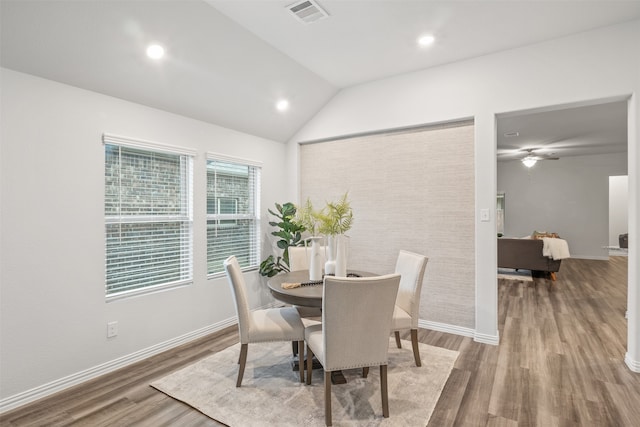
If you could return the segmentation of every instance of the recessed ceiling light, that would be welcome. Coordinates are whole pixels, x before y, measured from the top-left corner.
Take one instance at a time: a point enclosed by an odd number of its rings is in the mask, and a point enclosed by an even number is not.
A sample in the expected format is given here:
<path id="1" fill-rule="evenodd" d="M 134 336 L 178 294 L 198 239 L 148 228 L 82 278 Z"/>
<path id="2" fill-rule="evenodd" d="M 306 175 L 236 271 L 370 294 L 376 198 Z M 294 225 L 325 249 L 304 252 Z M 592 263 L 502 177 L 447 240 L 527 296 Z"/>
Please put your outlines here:
<path id="1" fill-rule="evenodd" d="M 165 52 L 163 47 L 157 44 L 153 44 L 147 47 L 146 53 L 149 58 L 155 59 L 159 59 L 163 57 Z"/>
<path id="2" fill-rule="evenodd" d="M 423 35 L 418 38 L 417 42 L 421 47 L 425 47 L 430 45 L 434 43 L 435 39 L 436 38 L 432 35 Z"/>
<path id="3" fill-rule="evenodd" d="M 277 110 L 282 112 L 287 110 L 289 107 L 289 101 L 285 99 L 280 99 L 276 104 L 276 108 Z"/>

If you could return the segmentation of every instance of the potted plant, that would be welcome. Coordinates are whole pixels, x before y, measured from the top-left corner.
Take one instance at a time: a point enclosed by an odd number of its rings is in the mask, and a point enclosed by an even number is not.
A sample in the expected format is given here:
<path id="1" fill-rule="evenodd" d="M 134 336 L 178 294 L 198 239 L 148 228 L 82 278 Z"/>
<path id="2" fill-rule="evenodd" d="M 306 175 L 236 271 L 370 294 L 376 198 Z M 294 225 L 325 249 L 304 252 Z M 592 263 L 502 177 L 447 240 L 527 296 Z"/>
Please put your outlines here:
<path id="1" fill-rule="evenodd" d="M 319 229 L 320 233 L 327 235 L 328 241 L 328 260 L 325 266 L 325 274 L 334 274 L 341 277 L 346 277 L 346 263 L 347 259 L 346 246 L 346 237 L 344 234 L 352 227 L 353 221 L 353 212 L 348 197 L 348 192 L 347 192 L 336 202 L 328 202 L 322 210 L 316 214 L 320 224 Z"/>
<path id="2" fill-rule="evenodd" d="M 314 209 L 310 198 L 307 198 L 306 203 L 302 206 L 298 208 L 294 222 L 295 222 L 305 229 L 310 232 L 311 236 L 303 240 L 311 242 L 311 253 L 309 263 L 309 276 L 310 280 L 322 280 L 322 268 L 323 268 L 321 256 L 319 249 L 319 243 L 322 238 L 316 234 L 318 230 L 320 221 L 318 214 Z"/>
<path id="3" fill-rule="evenodd" d="M 291 246 L 298 246 L 302 244 L 302 234 L 305 230 L 304 226 L 294 220 L 297 208 L 293 203 L 287 202 L 282 205 L 275 203 L 277 213 L 268 208 L 269 213 L 277 218 L 279 221 L 269 221 L 270 225 L 279 228 L 275 231 L 270 233 L 280 239 L 276 243 L 277 247 L 283 251 L 282 256 L 274 257 L 274 255 L 269 255 L 260 265 L 259 273 L 263 276 L 271 277 L 281 272 L 289 272 L 289 255 L 288 248 Z"/>

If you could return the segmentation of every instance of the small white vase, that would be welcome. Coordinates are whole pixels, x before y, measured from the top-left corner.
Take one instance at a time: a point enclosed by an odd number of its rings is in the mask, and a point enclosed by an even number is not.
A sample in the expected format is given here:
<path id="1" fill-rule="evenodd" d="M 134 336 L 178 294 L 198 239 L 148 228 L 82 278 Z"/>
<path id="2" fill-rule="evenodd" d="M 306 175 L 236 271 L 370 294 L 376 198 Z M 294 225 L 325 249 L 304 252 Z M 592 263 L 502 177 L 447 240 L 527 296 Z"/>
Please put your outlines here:
<path id="1" fill-rule="evenodd" d="M 324 271 L 325 275 L 335 275 L 336 265 L 336 235 L 327 235 L 327 260 L 324 267 Z"/>
<path id="2" fill-rule="evenodd" d="M 309 279 L 313 281 L 322 280 L 322 259 L 319 246 L 319 242 L 323 237 L 316 236 L 307 238 L 311 243 L 311 253 L 309 261 Z"/>
<path id="3" fill-rule="evenodd" d="M 335 272 L 335 277 L 347 277 L 348 238 L 347 236 L 343 235 L 335 235 L 336 241 L 336 249 Z"/>

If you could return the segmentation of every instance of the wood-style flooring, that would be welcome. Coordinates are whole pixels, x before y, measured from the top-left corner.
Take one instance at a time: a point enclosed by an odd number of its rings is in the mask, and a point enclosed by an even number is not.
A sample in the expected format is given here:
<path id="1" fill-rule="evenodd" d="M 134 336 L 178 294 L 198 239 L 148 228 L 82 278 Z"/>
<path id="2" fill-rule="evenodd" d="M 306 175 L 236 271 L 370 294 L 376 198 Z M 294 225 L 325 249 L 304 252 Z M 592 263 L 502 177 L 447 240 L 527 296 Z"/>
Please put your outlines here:
<path id="1" fill-rule="evenodd" d="M 429 423 L 429 427 L 456 426 L 640 426 L 640 374 L 631 372 L 624 363 L 627 327 L 625 318 L 627 287 L 627 257 L 612 257 L 610 261 L 569 259 L 564 261 L 554 284 L 538 278 L 533 283 L 499 280 L 499 328 L 501 341 L 499 346 L 476 343 L 472 339 L 428 330 L 419 330 L 420 342 L 459 351 L 460 355 Z M 235 327 L 222 331 L 4 414 L 0 418 L 0 426 L 216 426 L 220 425 L 197 411 L 164 395 L 149 386 L 152 381 L 236 343 L 238 339 Z"/>

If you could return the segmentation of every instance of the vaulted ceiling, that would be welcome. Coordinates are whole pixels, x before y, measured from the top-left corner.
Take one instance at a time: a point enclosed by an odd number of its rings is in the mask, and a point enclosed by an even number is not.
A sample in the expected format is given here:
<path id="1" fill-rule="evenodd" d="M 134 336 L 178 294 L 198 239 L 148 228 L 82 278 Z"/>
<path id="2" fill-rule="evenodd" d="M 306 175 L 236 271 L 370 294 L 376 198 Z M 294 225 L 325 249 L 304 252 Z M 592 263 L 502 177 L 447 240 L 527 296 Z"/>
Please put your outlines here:
<path id="1" fill-rule="evenodd" d="M 505 50 L 599 27 L 640 18 L 640 1 L 507 1 L 317 0 L 330 16 L 311 24 L 301 23 L 285 8 L 295 0 L 186 0 L 124 1 L 120 0 L 48 1 L 0 0 L 0 64 L 5 67 L 277 141 L 286 141 L 309 120 L 343 87 Z M 162 43 L 168 54 L 160 61 L 149 60 L 144 53 L 149 43 Z M 417 47 L 416 39 L 426 32 L 437 39 L 431 47 Z M 273 107 L 278 99 L 288 99 L 291 107 L 283 113 Z"/>

